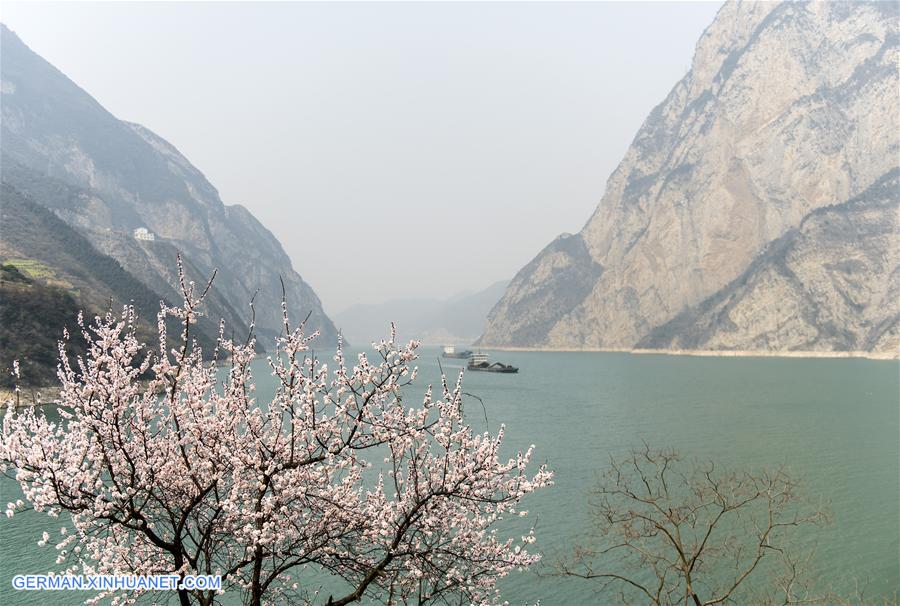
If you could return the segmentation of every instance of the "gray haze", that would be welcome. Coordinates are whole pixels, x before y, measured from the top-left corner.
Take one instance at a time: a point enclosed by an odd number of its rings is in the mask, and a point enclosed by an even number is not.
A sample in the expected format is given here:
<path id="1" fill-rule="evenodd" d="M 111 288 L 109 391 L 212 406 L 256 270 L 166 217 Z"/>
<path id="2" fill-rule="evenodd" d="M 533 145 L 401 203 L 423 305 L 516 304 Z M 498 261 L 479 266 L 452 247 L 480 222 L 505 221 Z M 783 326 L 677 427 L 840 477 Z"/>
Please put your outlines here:
<path id="1" fill-rule="evenodd" d="M 4 2 L 0 16 L 33 49 L 74 80 L 119 118 L 141 123 L 169 140 L 212 180 L 226 203 L 243 203 L 280 239 L 299 273 L 313 286 L 331 313 L 358 303 L 403 298 L 443 298 L 462 290 L 476 290 L 512 276 L 558 233 L 578 231 L 601 197 L 606 182 L 645 117 L 689 67 L 695 41 L 711 21 L 720 3 L 139 3 L 70 3 Z"/>

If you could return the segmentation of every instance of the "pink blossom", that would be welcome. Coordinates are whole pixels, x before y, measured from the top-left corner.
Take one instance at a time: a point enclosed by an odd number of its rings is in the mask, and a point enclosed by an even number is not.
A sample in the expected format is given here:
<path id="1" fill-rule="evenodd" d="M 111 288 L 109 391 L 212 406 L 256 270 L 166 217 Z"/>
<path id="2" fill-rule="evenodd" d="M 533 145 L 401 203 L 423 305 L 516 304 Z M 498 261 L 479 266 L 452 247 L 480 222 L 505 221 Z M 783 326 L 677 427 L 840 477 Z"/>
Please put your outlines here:
<path id="1" fill-rule="evenodd" d="M 243 591 L 249 604 L 278 603 L 288 595 L 297 601 L 327 603 L 303 578 L 313 568 L 349 582 L 347 593 L 329 598 L 331 604 L 346 604 L 362 598 L 400 602 L 420 596 L 430 599 L 453 596 L 473 604 L 498 602 L 497 579 L 538 562 L 540 555 L 527 550 L 535 535 L 504 539 L 497 529 L 502 519 L 527 515 L 517 507 L 524 496 L 552 483 L 552 474 L 543 466 L 529 474 L 533 446 L 509 459 L 500 457 L 503 434 L 475 433 L 462 416 L 462 372 L 452 384 L 443 376 L 437 391 L 429 386 L 417 403 L 409 398 L 418 343 L 395 344 L 396 332 L 350 362 L 340 342 L 330 364 L 313 357 L 304 323 L 292 328 L 283 304 L 283 332 L 267 362 L 278 386 L 272 398 L 257 400 L 252 364 L 257 358 L 255 338 L 240 342 L 225 338 L 222 324 L 214 358 L 229 361 L 222 380 L 214 361 L 206 361 L 192 333 L 205 292 L 185 280 L 178 260 L 184 301 L 180 307 L 163 306 L 158 316 L 158 344 L 151 349 L 137 340 L 134 308 L 79 323 L 89 353 L 74 363 L 60 356 L 59 421 L 51 420 L 39 411 L 8 406 L 3 422 L 0 461 L 12 468 L 29 504 L 51 516 L 67 511 L 73 523 L 58 546 L 60 563 L 84 574 L 221 574 L 224 588 Z M 181 590 L 180 603 L 207 603 L 209 592 Z M 171 347 L 165 319 L 181 321 L 178 345 Z M 112 593 L 113 604 L 133 603 L 138 593 Z"/>

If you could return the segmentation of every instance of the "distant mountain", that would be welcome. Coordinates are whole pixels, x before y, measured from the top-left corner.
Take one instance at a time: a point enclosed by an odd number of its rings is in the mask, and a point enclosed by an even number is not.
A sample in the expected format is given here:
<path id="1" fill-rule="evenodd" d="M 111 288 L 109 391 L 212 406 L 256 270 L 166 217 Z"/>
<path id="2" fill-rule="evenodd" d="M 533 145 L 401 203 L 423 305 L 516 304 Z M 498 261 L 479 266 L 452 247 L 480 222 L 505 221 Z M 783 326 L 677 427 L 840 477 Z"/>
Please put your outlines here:
<path id="1" fill-rule="evenodd" d="M 484 329 L 487 315 L 503 294 L 509 281 L 500 281 L 477 293 L 462 293 L 447 300 L 429 299 L 400 299 L 377 304 L 357 304 L 333 316 L 337 325 L 350 342 L 361 345 L 388 337 L 392 320 L 396 325 L 402 339 L 418 339 L 427 344 L 455 344 L 464 345 L 472 343 Z"/>
<path id="2" fill-rule="evenodd" d="M 719 349 L 900 351 L 900 279 L 897 169 L 900 150 L 900 110 L 898 68 L 900 5 L 894 2 L 726 2 L 698 42 L 690 71 L 649 115 L 611 178 L 597 210 L 578 234 L 561 236 L 517 274 L 491 315 L 481 341 L 484 345 L 575 348 L 681 347 Z"/>
<path id="3" fill-rule="evenodd" d="M 214 187 L 173 146 L 145 127 L 116 119 L 84 91 L 30 49 L 10 30 L 0 25 L 2 112 L 0 174 L 5 182 L 46 207 L 85 236 L 97 250 L 112 257 L 150 289 L 168 297 L 174 295 L 175 251 L 182 251 L 189 265 L 190 278 L 200 282 L 218 268 L 214 296 L 207 311 L 212 318 L 224 317 L 235 330 L 244 330 L 249 318 L 249 304 L 256 292 L 256 327 L 262 337 L 269 338 L 281 332 L 280 303 L 283 279 L 289 309 L 296 320 L 311 312 L 310 326 L 321 331 L 326 342 L 336 338 L 336 332 L 313 290 L 297 275 L 279 242 L 245 207 L 224 205 Z M 144 227 L 150 239 L 135 239 L 134 230 Z"/>

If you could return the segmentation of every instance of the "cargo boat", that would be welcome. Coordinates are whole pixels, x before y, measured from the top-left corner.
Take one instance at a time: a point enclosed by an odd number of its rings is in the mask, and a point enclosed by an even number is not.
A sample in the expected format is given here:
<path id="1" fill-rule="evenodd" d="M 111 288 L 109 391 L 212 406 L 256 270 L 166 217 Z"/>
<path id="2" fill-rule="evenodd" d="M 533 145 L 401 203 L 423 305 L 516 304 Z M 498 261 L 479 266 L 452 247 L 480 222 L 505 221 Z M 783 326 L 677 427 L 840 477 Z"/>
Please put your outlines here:
<path id="1" fill-rule="evenodd" d="M 467 367 L 468 370 L 473 371 L 501 373 L 517 373 L 519 368 L 498 362 L 490 363 L 488 359 L 488 355 L 480 352 L 471 355 Z"/>

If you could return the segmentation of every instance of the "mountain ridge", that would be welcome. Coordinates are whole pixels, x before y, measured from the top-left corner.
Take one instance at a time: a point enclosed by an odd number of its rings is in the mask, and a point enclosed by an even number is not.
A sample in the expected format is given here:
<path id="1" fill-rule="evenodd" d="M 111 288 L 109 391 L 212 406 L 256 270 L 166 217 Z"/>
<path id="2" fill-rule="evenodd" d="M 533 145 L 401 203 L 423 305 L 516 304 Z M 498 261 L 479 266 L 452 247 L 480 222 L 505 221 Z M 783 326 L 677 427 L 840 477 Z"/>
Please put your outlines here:
<path id="1" fill-rule="evenodd" d="M 609 180 L 601 202 L 565 250 L 549 246 L 518 274 L 491 316 L 480 343 L 486 346 L 588 349 L 600 348 L 633 349 L 653 330 L 707 299 L 741 274 L 767 245 L 797 226 L 811 210 L 845 201 L 859 194 L 896 166 L 900 122 L 897 104 L 897 7 L 862 3 L 851 4 L 727 2 L 699 40 L 690 70 L 651 112 Z M 560 301 L 556 293 L 590 290 L 576 304 Z M 781 342 L 780 349 L 800 348 L 804 342 Z M 749 349 L 750 342 L 730 344 L 731 349 Z M 603 267 L 602 274 L 591 278 L 591 267 Z M 548 294 L 537 305 L 531 301 L 542 292 Z M 890 270 L 881 279 L 895 280 Z M 588 256 L 571 251 L 586 248 Z"/>
<path id="2" fill-rule="evenodd" d="M 244 207 L 224 205 L 215 187 L 169 142 L 142 125 L 117 119 L 81 88 L 27 47 L 5 24 L 0 29 L 2 48 L 2 123 L 4 180 L 22 190 L 30 184 L 16 181 L 23 173 L 5 168 L 14 163 L 83 191 L 85 195 L 69 196 L 66 204 L 53 207 L 55 214 L 84 234 L 97 249 L 115 258 L 128 271 L 149 287 L 174 286 L 175 250 L 181 251 L 193 270 L 191 280 L 204 281 L 217 269 L 215 289 L 225 302 L 209 311 L 225 316 L 236 331 L 246 327 L 250 316 L 249 303 L 255 298 L 257 332 L 267 341 L 282 331 L 281 313 L 282 279 L 291 316 L 300 319 L 310 314 L 309 329 L 320 331 L 326 341 L 335 341 L 337 333 L 314 291 L 296 272 L 278 240 Z M 156 239 L 139 241 L 132 237 L 133 230 L 143 227 Z"/>

